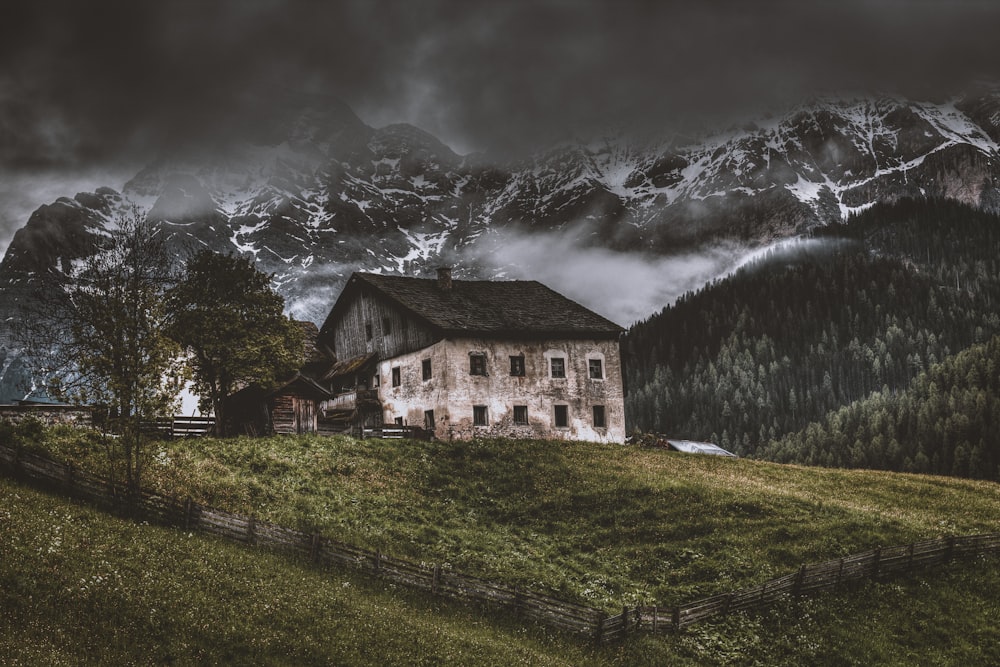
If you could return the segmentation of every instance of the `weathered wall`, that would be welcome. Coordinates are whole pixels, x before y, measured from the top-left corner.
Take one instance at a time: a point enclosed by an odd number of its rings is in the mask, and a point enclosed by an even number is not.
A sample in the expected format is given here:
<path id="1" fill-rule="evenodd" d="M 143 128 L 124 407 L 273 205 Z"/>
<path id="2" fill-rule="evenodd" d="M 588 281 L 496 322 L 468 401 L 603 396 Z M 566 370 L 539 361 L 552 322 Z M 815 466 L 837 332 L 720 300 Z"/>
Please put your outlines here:
<path id="1" fill-rule="evenodd" d="M 36 406 L 0 405 L 0 421 L 8 421 L 16 423 L 33 418 L 50 425 L 63 424 L 85 427 L 92 427 L 92 412 L 89 408 L 74 406 Z"/>
<path id="2" fill-rule="evenodd" d="M 435 436 L 444 439 L 466 439 L 478 436 L 550 438 L 604 442 L 623 442 L 625 437 L 623 389 L 619 346 L 616 340 L 499 341 L 469 338 L 441 341 L 426 349 L 383 361 L 379 364 L 380 390 L 386 423 L 402 416 L 406 425 L 424 425 L 424 410 L 435 410 Z M 470 375 L 470 352 L 485 354 L 487 376 Z M 565 378 L 551 378 L 549 361 L 553 356 L 566 359 Z M 519 377 L 510 375 L 510 356 L 524 356 L 525 376 Z M 589 379 L 588 359 L 602 359 L 603 379 Z M 568 423 L 564 429 L 555 426 L 555 405 L 567 405 Z M 593 408 L 596 404 L 605 406 L 606 427 L 600 428 L 593 425 Z M 488 421 L 486 427 L 473 424 L 474 406 L 486 406 Z M 527 425 L 514 424 L 514 405 L 527 406 Z M 426 358 L 432 362 L 432 379 L 422 381 L 422 362 Z M 391 387 L 392 367 L 400 367 L 401 386 Z"/>

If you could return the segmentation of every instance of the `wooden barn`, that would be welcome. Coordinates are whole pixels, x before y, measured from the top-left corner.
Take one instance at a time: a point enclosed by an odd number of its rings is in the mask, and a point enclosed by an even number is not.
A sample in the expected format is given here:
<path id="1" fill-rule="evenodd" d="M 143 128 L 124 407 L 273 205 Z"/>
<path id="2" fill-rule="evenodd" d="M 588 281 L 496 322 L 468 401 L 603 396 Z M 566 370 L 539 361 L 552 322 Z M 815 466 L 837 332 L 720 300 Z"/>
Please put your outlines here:
<path id="1" fill-rule="evenodd" d="M 299 373 L 269 391 L 255 386 L 247 387 L 231 396 L 227 402 L 228 433 L 257 435 L 274 433 L 281 434 L 298 434 L 319 432 L 320 403 L 332 397 L 331 393 L 311 379 Z"/>

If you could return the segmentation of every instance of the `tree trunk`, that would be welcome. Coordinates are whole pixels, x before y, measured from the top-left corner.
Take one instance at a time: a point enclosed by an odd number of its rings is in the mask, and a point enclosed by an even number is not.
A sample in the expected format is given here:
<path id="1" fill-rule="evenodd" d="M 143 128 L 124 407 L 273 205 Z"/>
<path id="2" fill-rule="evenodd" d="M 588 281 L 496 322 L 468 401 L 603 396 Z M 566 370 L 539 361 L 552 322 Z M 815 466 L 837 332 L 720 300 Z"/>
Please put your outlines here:
<path id="1" fill-rule="evenodd" d="M 216 398 L 213 403 L 213 410 L 215 418 L 214 431 L 214 435 L 217 437 L 226 437 L 227 434 L 224 403 L 226 399 L 222 398 Z"/>

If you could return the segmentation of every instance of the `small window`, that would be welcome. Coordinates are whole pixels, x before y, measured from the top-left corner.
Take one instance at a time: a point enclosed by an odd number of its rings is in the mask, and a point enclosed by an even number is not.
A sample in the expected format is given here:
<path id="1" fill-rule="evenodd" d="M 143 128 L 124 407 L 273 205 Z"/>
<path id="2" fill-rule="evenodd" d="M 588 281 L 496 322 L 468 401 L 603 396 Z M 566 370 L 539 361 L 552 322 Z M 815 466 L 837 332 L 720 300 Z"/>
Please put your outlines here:
<path id="1" fill-rule="evenodd" d="M 593 408 L 593 426 L 596 428 L 606 428 L 605 406 L 601 405 L 595 405 Z"/>
<path id="2" fill-rule="evenodd" d="M 422 378 L 424 381 L 428 380 L 432 378 L 432 366 L 431 359 L 424 359 L 422 362 Z"/>
<path id="3" fill-rule="evenodd" d="M 513 408 L 513 421 L 515 425 L 528 425 L 528 414 L 526 405 L 515 405 Z"/>
<path id="4" fill-rule="evenodd" d="M 510 376 L 522 377 L 525 376 L 525 360 L 523 355 L 519 356 L 510 356 Z"/>
<path id="5" fill-rule="evenodd" d="M 551 378 L 565 378 L 565 359 L 561 357 L 554 357 L 550 359 L 551 369 Z"/>
<path id="6" fill-rule="evenodd" d="M 366 323 L 365 328 L 366 340 L 371 341 L 373 337 L 373 331 L 371 323 Z"/>
<path id="7" fill-rule="evenodd" d="M 473 420 L 474 426 L 488 426 L 488 417 L 487 406 L 473 406 Z"/>
<path id="8" fill-rule="evenodd" d="M 404 418 L 401 416 L 399 416 L 394 418 L 394 423 L 399 426 L 405 425 L 404 424 Z"/>
<path id="9" fill-rule="evenodd" d="M 399 366 L 391 368 L 392 382 L 392 386 L 397 387 L 401 385 L 401 370 Z"/>
<path id="10" fill-rule="evenodd" d="M 380 375 L 377 373 L 373 375 L 372 380 L 372 386 L 375 387 L 379 387 L 380 385 Z"/>
<path id="11" fill-rule="evenodd" d="M 554 405 L 555 428 L 568 428 L 568 405 Z"/>
<path id="12" fill-rule="evenodd" d="M 424 426 L 425 430 L 433 431 L 435 427 L 434 410 L 426 410 L 424 413 Z"/>
<path id="13" fill-rule="evenodd" d="M 383 336 L 388 336 L 391 334 L 392 330 L 391 322 L 390 318 L 386 317 L 382 319 L 383 329 Z"/>
<path id="14" fill-rule="evenodd" d="M 598 359 L 589 359 L 588 361 L 589 375 L 590 379 L 603 379 L 603 364 L 601 359 L 597 358 Z"/>
<path id="15" fill-rule="evenodd" d="M 487 376 L 486 367 L 486 358 L 484 353 L 470 353 L 470 375 Z"/>

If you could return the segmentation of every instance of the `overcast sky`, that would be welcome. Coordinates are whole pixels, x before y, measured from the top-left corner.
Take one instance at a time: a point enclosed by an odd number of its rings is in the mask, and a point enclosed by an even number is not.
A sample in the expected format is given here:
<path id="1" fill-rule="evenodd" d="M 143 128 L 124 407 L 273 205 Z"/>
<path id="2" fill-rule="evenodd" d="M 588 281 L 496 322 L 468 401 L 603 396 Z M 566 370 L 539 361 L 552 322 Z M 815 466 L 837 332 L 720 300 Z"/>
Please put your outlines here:
<path id="1" fill-rule="evenodd" d="M 709 118 L 732 118 L 819 92 L 881 90 L 922 98 L 944 97 L 975 79 L 1000 80 L 1000 3 L 989 0 L 758 1 L 524 0 L 432 0 L 292 2 L 277 0 L 87 0 L 11 0 L 5 4 L 0 31 L 0 251 L 37 205 L 105 183 L 116 188 L 163 147 L 183 137 L 230 128 L 235 117 L 266 117 L 269 103 L 288 91 L 322 92 L 342 99 L 370 126 L 406 120 L 432 132 L 459 152 L 496 148 L 522 151 L 570 128 L 646 122 L 666 131 Z"/>

